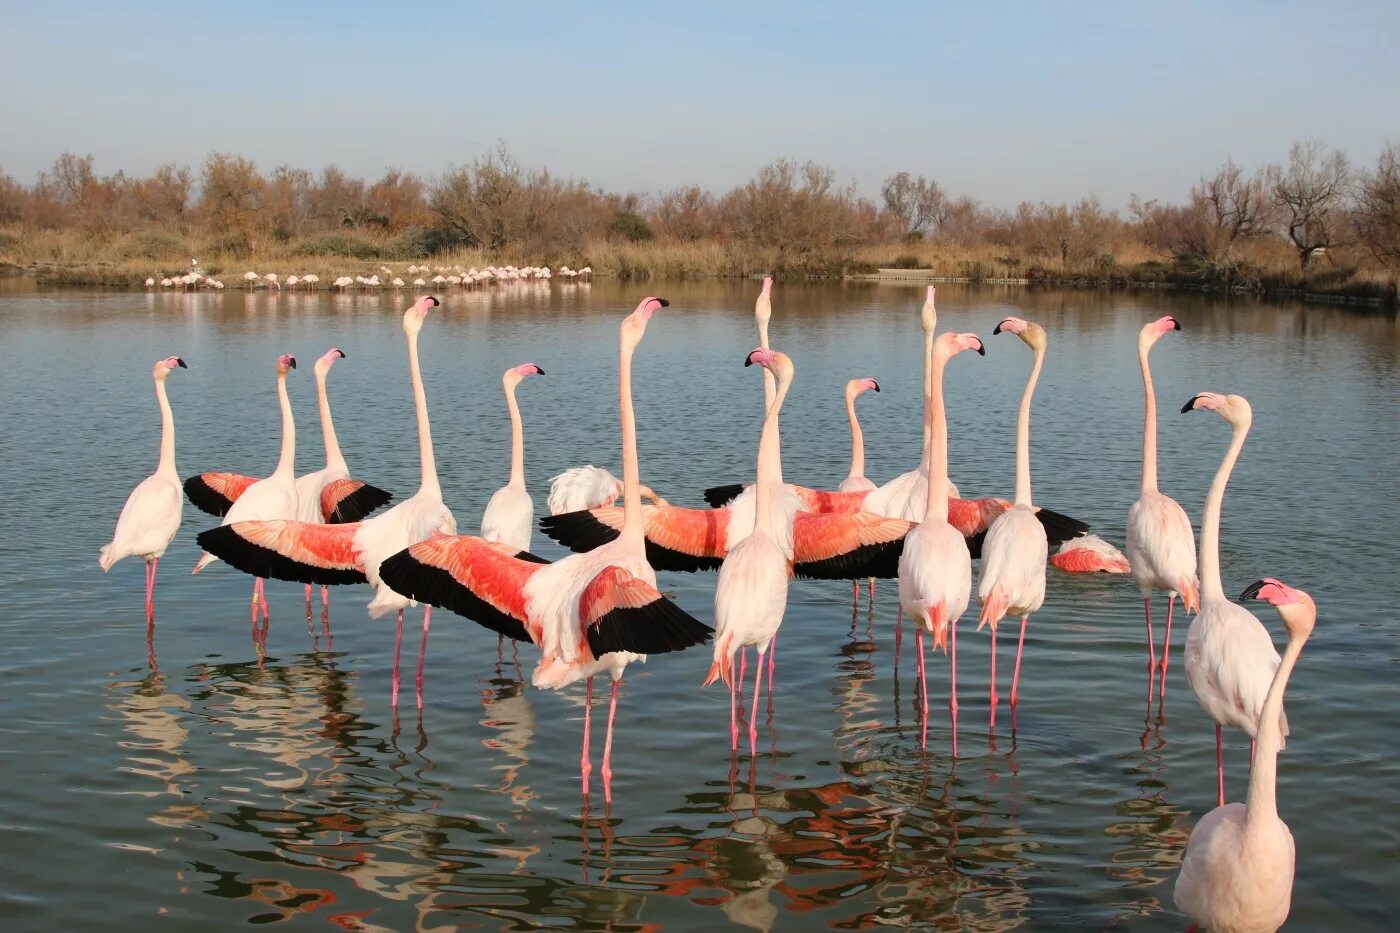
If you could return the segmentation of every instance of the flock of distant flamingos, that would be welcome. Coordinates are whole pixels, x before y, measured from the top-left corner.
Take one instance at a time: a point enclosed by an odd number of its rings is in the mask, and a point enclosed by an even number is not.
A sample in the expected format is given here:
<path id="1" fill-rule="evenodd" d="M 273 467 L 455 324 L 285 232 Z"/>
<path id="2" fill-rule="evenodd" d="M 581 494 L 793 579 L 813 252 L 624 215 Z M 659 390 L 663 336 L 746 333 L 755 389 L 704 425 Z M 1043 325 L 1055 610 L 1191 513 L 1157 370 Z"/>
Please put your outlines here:
<path id="1" fill-rule="evenodd" d="M 393 289 L 471 287 L 527 281 L 548 282 L 556 275 L 565 282 L 590 281 L 592 269 L 586 266 L 577 270 L 562 265 L 555 273 L 547 267 L 488 266 L 480 270 L 474 267 L 465 269 L 459 265 L 446 266 L 408 265 L 405 273 L 416 276 L 411 282 L 407 282 L 386 265 L 370 275 L 339 276 L 330 282 L 330 287 L 342 292 L 352 289 L 369 290 L 388 287 Z M 224 290 L 225 282 L 201 271 L 198 259 L 193 259 L 190 270 L 179 275 L 151 275 L 143 283 L 147 289 Z M 250 270 L 243 274 L 241 283 L 248 291 L 259 288 L 315 291 L 320 288 L 321 278 L 313 273 L 287 275 L 284 280 L 276 273 L 260 274 Z M 424 278 L 432 272 L 432 279 Z"/>
<path id="2" fill-rule="evenodd" d="M 275 470 L 264 479 L 207 471 L 181 482 L 176 472 L 173 421 L 165 380 L 186 362 L 174 355 L 155 363 L 154 379 L 163 425 L 158 469 L 133 490 L 99 559 L 104 571 L 128 555 L 146 561 L 146 612 L 153 625 L 156 568 L 181 523 L 183 496 L 224 522 L 197 536 L 203 550 L 195 572 L 220 559 L 254 577 L 251 615 L 255 638 L 267 635 L 266 578 L 305 582 L 308 609 L 314 585 L 348 584 L 369 583 L 371 618 L 397 611 L 392 694 L 397 704 L 404 608 L 425 603 L 416 679 L 420 707 L 431 607 L 447 608 L 505 636 L 540 648 L 532 684 L 557 689 L 583 679 L 588 686 L 580 770 L 584 794 L 589 793 L 592 678 L 606 672 L 613 681 L 601 770 L 605 798 L 611 801 L 611 746 L 619 683 L 629 662 L 715 640 L 707 685 L 721 679 L 730 689 L 730 744 L 737 754 L 739 731 L 736 708 L 750 648 L 757 652 L 749 744 L 756 751 L 756 713 L 766 659 L 771 694 L 775 647 L 791 577 L 853 581 L 897 577 L 900 612 L 915 621 L 924 745 L 928 721 L 924 634 L 950 657 L 951 744 L 957 755 L 956 624 L 972 599 L 972 558 L 981 557 L 979 626 L 992 629 L 991 715 L 996 721 L 996 625 L 1007 616 L 1022 620 L 1009 702 L 1015 709 L 1027 619 L 1044 603 L 1047 563 L 1068 571 L 1131 572 L 1143 594 L 1149 649 L 1149 697 L 1159 670 L 1164 692 L 1175 598 L 1195 612 L 1184 647 L 1187 678 L 1216 725 L 1219 805 L 1195 826 L 1176 882 L 1176 905 L 1211 930 L 1274 930 L 1289 914 L 1294 862 L 1293 840 L 1275 807 L 1276 758 L 1288 729 L 1281 705 L 1287 680 L 1316 619 L 1315 605 L 1307 593 L 1267 576 L 1246 588 L 1240 598 L 1272 603 L 1289 634 L 1282 660 L 1261 622 L 1225 595 L 1220 575 L 1219 530 L 1225 488 L 1251 424 L 1251 406 L 1242 396 L 1200 392 L 1181 409 L 1215 411 L 1231 426 L 1232 439 L 1206 499 L 1200 536 L 1200 576 L 1190 519 L 1180 505 L 1157 489 L 1156 402 L 1148 359 L 1153 344 L 1181 325 L 1169 315 L 1142 327 L 1137 346 L 1146 399 L 1141 494 L 1128 514 L 1127 558 L 1073 519 L 1033 504 L 1028 455 L 1031 400 L 1048 344 L 1044 327 L 1008 317 L 992 333 L 1014 334 L 1029 347 L 1033 366 L 1018 409 L 1015 499 L 962 499 L 948 478 L 944 380 L 949 361 L 968 349 L 986 355 L 975 333 L 939 333 L 932 286 L 921 312 L 924 347 L 924 448 L 920 466 L 880 487 L 866 478 L 855 399 L 878 384 L 872 379 L 853 379 L 845 389 L 852 439 L 851 474 L 832 492 L 783 482 L 778 419 L 794 375 L 793 360 L 768 345 L 772 281 L 766 278 L 755 307 L 760 344 L 742 360 L 763 370 L 765 409 L 753 483 L 707 489 L 708 509 L 674 507 L 641 484 L 632 396 L 631 362 L 652 317 L 669 303 L 648 296 L 621 322 L 619 376 L 622 478 L 590 465 L 554 477 L 542 530 L 575 552 L 553 564 L 529 553 L 535 509 L 525 483 L 522 423 L 515 393 L 520 381 L 544 371 L 532 362 L 506 369 L 502 382 L 513 428 L 510 480 L 490 498 L 477 535 L 461 535 L 440 494 L 417 341 L 437 298 L 420 296 L 403 315 L 420 450 L 421 478 L 417 492 L 377 516 L 364 517 L 390 501 L 390 494 L 352 477 L 336 439 L 326 388 L 327 374 L 344 353 L 333 348 L 314 363 L 327 466 L 300 478 L 294 474 L 295 428 L 285 382 L 296 358 L 286 354 L 276 360 L 283 443 Z M 718 570 L 713 631 L 660 593 L 657 570 Z M 1221 726 L 1238 726 L 1254 740 L 1247 803 L 1225 805 Z M 1166 632 L 1159 661 L 1152 637 L 1150 603 L 1155 590 L 1168 594 Z"/>

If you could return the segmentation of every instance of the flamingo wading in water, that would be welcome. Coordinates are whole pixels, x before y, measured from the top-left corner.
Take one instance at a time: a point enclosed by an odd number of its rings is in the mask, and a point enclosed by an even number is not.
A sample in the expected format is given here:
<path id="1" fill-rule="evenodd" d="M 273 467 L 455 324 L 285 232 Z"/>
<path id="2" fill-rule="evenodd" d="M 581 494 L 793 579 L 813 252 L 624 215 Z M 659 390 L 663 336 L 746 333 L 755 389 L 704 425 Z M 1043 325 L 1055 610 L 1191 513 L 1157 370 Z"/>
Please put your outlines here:
<path id="1" fill-rule="evenodd" d="M 1283 701 L 1289 678 L 1316 621 L 1316 606 L 1311 596 L 1272 577 L 1252 583 L 1241 595 L 1241 600 L 1260 598 L 1274 605 L 1288 632 L 1288 643 L 1265 698 L 1245 803 L 1233 803 L 1215 808 L 1198 822 L 1190 835 L 1174 890 L 1174 903 L 1200 926 L 1213 931 L 1256 931 L 1270 933 L 1283 925 L 1289 915 L 1295 866 L 1295 844 L 1288 826 L 1278 815 L 1276 801 L 1277 756 L 1283 742 L 1281 727 Z"/>
<path id="2" fill-rule="evenodd" d="M 998 621 L 1007 615 L 1021 616 L 1021 624 L 1010 698 L 1014 721 L 1024 640 L 1029 615 L 1039 610 L 1045 598 L 1048 543 L 1044 527 L 1036 518 L 1032 506 L 1029 447 L 1029 428 L 1032 398 L 1041 371 L 1048 342 L 1046 333 L 1039 324 L 1013 317 L 1003 320 L 994 330 L 994 334 L 1005 332 L 1016 334 L 1032 350 L 1033 364 L 1020 404 L 1017 421 L 1015 505 L 992 521 L 984 544 L 978 593 L 982 605 L 978 629 L 989 624 L 992 631 L 989 699 L 990 725 L 994 728 L 998 698 L 996 690 L 996 630 Z"/>
<path id="3" fill-rule="evenodd" d="M 183 504 L 180 483 L 175 464 L 175 440 L 173 415 L 165 387 L 166 379 L 174 368 L 188 368 L 183 358 L 172 356 L 157 362 L 152 371 L 161 418 L 161 443 L 156 471 L 136 486 L 129 495 L 119 515 L 111 542 L 101 548 L 99 564 L 104 573 L 126 556 L 140 556 L 146 564 L 145 608 L 148 622 L 154 620 L 154 588 L 158 563 L 180 526 Z"/>
<path id="4" fill-rule="evenodd" d="M 514 554 L 507 546 L 472 536 L 437 535 L 385 560 L 380 572 L 391 586 L 420 600 L 448 608 L 502 634 L 539 645 L 542 656 L 531 677 L 535 687 L 558 689 L 582 679 L 587 682 L 580 768 L 583 791 L 587 796 L 592 768 L 590 753 L 592 682 L 595 674 L 610 673 L 612 685 L 602 769 L 605 800 L 611 801 L 611 747 L 619 688 L 626 665 L 649 654 L 680 650 L 707 641 L 712 631 L 661 595 L 646 554 L 641 512 L 640 476 L 631 388 L 632 358 L 652 315 L 669 303 L 648 296 L 623 320 L 620 330 L 619 390 L 625 513 L 622 533 L 615 539 L 588 553 L 572 554 L 551 565 Z"/>
<path id="5" fill-rule="evenodd" d="M 1232 428 L 1231 442 L 1212 483 L 1205 503 L 1200 536 L 1201 574 L 1201 607 L 1188 629 L 1185 651 L 1186 676 L 1203 708 L 1216 722 L 1218 805 L 1225 804 L 1222 725 L 1235 725 L 1256 740 L 1269 685 L 1279 665 L 1279 655 L 1266 629 L 1252 613 L 1226 598 L 1221 581 L 1219 546 L 1220 522 L 1225 490 L 1252 423 L 1252 408 L 1243 396 L 1206 392 L 1197 394 L 1182 407 L 1182 412 L 1208 410 L 1217 412 Z M 1289 733 L 1286 718 L 1280 709 L 1278 726 L 1282 737 Z"/>
<path id="6" fill-rule="evenodd" d="M 972 585 L 971 555 L 963 534 L 948 523 L 947 426 L 943 392 L 944 372 L 949 359 L 970 348 L 985 356 L 981 340 L 971 333 L 944 333 L 935 341 L 925 316 L 925 355 L 933 376 L 925 397 L 925 420 L 929 422 L 925 456 L 930 465 L 924 520 L 908 533 L 898 565 L 900 611 L 916 623 L 917 662 L 923 708 L 921 746 L 926 747 L 928 712 L 924 631 L 931 632 L 934 647 L 943 646 L 950 655 L 951 669 L 949 710 L 952 730 L 952 754 L 957 756 L 956 623 L 970 601 Z"/>
<path id="7" fill-rule="evenodd" d="M 277 387 L 282 424 L 282 438 L 279 458 L 272 474 L 251 484 L 242 492 L 224 515 L 223 526 L 246 520 L 295 519 L 298 513 L 295 468 L 296 431 L 294 419 L 286 387 L 288 371 L 296 368 L 296 358 L 290 354 L 283 354 L 277 358 Z M 260 610 L 265 622 L 269 616 L 265 590 L 266 574 L 255 574 L 251 615 L 255 624 Z M 220 558 L 205 550 L 191 573 L 197 573 Z"/>
<path id="8" fill-rule="evenodd" d="M 1180 504 L 1158 490 L 1156 402 L 1149 362 L 1150 349 L 1167 332 L 1180 329 L 1179 321 L 1169 315 L 1143 326 L 1138 337 L 1138 356 L 1145 396 L 1141 491 L 1128 516 L 1126 547 L 1129 565 L 1143 597 L 1149 655 L 1149 699 L 1157 666 L 1152 631 L 1150 606 L 1153 590 L 1162 590 L 1168 593 L 1167 621 L 1160 666 L 1161 676 L 1160 695 L 1164 697 L 1169 654 L 1172 616 L 1176 597 L 1180 594 L 1185 609 L 1191 613 L 1199 610 L 1196 545 L 1190 521 Z"/>
<path id="9" fill-rule="evenodd" d="M 713 663 L 703 685 L 707 686 L 719 678 L 729 687 L 731 748 L 737 751 L 736 680 L 733 669 L 734 653 L 753 647 L 757 653 L 753 706 L 749 723 L 750 751 L 756 755 L 757 715 L 764 657 L 777 633 L 785 611 L 793 558 L 792 515 L 780 505 L 784 490 L 780 466 L 781 456 L 778 432 L 779 413 L 795 372 L 788 356 L 760 346 L 745 357 L 745 367 L 757 362 L 777 377 L 777 391 L 765 417 L 758 449 L 755 489 L 755 518 L 753 530 L 729 550 L 720 569 L 715 594 L 716 637 Z"/>
<path id="10" fill-rule="evenodd" d="M 525 363 L 506 370 L 501 379 L 511 422 L 511 464 L 509 482 L 492 495 L 484 511 L 481 523 L 481 537 L 489 541 L 500 541 L 519 551 L 529 551 L 532 536 L 534 505 L 525 484 L 523 427 L 516 397 L 516 387 L 528 376 L 545 374 L 543 369 L 533 363 Z"/>

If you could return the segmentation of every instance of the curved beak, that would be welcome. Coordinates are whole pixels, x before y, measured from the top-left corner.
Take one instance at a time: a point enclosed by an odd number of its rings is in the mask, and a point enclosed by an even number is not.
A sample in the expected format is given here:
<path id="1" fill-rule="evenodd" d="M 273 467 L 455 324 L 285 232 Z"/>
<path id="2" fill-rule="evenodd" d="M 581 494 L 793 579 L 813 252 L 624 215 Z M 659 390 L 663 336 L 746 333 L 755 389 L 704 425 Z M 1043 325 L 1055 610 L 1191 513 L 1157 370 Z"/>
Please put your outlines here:
<path id="1" fill-rule="evenodd" d="M 343 359 L 347 358 L 347 354 L 344 351 L 337 348 L 335 352 L 338 354 L 339 358 Z"/>
<path id="2" fill-rule="evenodd" d="M 181 368 L 188 368 L 186 362 L 181 358 L 177 357 L 176 360 L 177 365 Z"/>
<path id="3" fill-rule="evenodd" d="M 1186 402 L 1180 409 L 1181 413 L 1186 413 L 1193 410 L 1196 401 L 1202 396 L 1196 395 Z"/>
<path id="4" fill-rule="evenodd" d="M 1239 597 L 1239 601 L 1245 601 L 1257 598 L 1264 587 L 1270 585 L 1271 581 L 1264 579 L 1260 579 L 1248 585 L 1241 593 Z"/>
<path id="5" fill-rule="evenodd" d="M 878 393 L 881 391 L 880 387 L 877 381 L 872 379 L 872 389 Z"/>
<path id="6" fill-rule="evenodd" d="M 985 348 L 983 343 L 979 337 L 978 341 L 978 345 L 974 348 L 981 356 L 986 357 Z"/>
<path id="7" fill-rule="evenodd" d="M 1004 319 L 1002 322 L 995 326 L 993 331 L 993 335 L 998 335 L 1001 333 L 1002 325 L 1006 323 Z"/>
<path id="8" fill-rule="evenodd" d="M 752 352 L 750 354 L 746 356 L 743 365 L 746 367 L 753 365 Z"/>
<path id="9" fill-rule="evenodd" d="M 546 374 L 544 370 L 536 364 L 535 368 L 536 374 L 542 376 Z"/>
<path id="10" fill-rule="evenodd" d="M 1179 331 L 1182 329 L 1181 325 L 1179 321 L 1173 317 L 1172 319 L 1173 329 Z"/>

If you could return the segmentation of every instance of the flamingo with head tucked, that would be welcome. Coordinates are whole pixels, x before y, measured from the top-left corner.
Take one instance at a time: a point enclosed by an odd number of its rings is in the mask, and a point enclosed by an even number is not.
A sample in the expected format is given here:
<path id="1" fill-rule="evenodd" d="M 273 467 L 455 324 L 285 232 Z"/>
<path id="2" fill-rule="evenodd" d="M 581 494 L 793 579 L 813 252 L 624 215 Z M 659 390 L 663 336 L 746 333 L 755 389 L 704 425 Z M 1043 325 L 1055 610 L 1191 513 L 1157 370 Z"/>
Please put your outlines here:
<path id="1" fill-rule="evenodd" d="M 525 484 L 523 427 L 516 395 L 516 388 L 524 379 L 532 375 L 545 375 L 544 370 L 534 363 L 525 363 L 506 370 L 501 379 L 511 422 L 511 464 L 509 482 L 493 494 L 486 507 L 481 522 L 481 537 L 488 541 L 499 541 L 519 551 L 529 551 L 532 537 L 534 505 Z"/>
<path id="2" fill-rule="evenodd" d="M 1041 607 L 1045 598 L 1048 545 L 1045 530 L 1033 512 L 1029 449 L 1029 428 L 1032 398 L 1042 367 L 1048 343 L 1046 332 L 1039 324 L 1014 317 L 999 322 L 993 334 L 1005 332 L 1017 335 L 1032 350 L 1033 364 L 1020 404 L 1017 421 L 1015 505 L 992 521 L 984 544 L 978 593 L 982 605 L 978 630 L 987 625 L 991 627 L 991 668 L 989 693 L 990 723 L 994 728 L 998 698 L 996 690 L 996 645 L 997 623 L 1007 615 L 1022 617 L 1010 698 L 1013 716 L 1018 702 L 1019 676 L 1028 617 Z"/>
<path id="3" fill-rule="evenodd" d="M 1150 606 L 1153 590 L 1164 590 L 1168 595 L 1166 631 L 1162 650 L 1160 695 L 1164 697 L 1170 646 L 1171 625 L 1175 599 L 1179 593 L 1188 612 L 1199 609 L 1196 546 L 1190 521 L 1180 504 L 1158 490 L 1155 393 L 1148 358 L 1152 347 L 1167 332 L 1180 329 L 1179 321 L 1169 315 L 1143 326 L 1138 337 L 1138 358 L 1143 381 L 1145 398 L 1141 494 L 1129 511 L 1126 544 L 1129 565 L 1143 597 L 1149 654 L 1149 698 L 1157 665 L 1152 632 Z"/>
<path id="4" fill-rule="evenodd" d="M 436 533 L 455 533 L 456 521 L 442 501 L 418 352 L 418 338 L 429 311 L 440 303 L 434 296 L 422 296 L 406 310 L 403 320 L 418 433 L 421 476 L 417 492 L 383 513 L 357 523 L 322 525 L 293 521 L 255 521 L 231 523 L 198 536 L 201 546 L 247 572 L 305 583 L 334 584 L 369 582 L 375 594 L 367 607 L 372 619 L 397 610 L 391 701 L 397 707 L 404 610 L 412 601 L 386 584 L 380 573 L 383 560 L 413 543 Z M 431 613 L 425 608 L 416 679 L 417 701 L 422 705 L 424 663 Z"/>
<path id="5" fill-rule="evenodd" d="M 780 505 L 784 493 L 778 432 L 779 414 L 795 372 L 790 359 L 785 355 L 760 346 L 745 357 L 745 366 L 757 363 L 776 376 L 777 386 L 774 400 L 766 414 L 759 443 L 755 488 L 755 519 L 752 531 L 729 550 L 720 569 L 715 594 L 716 637 L 713 662 L 703 685 L 722 679 L 730 691 L 730 720 L 731 748 L 737 750 L 736 679 L 733 670 L 734 654 L 752 647 L 757 653 L 753 707 L 749 722 L 750 750 L 756 755 L 757 713 L 764 658 L 777 633 L 785 611 L 793 557 L 792 514 Z"/>
<path id="6" fill-rule="evenodd" d="M 626 665 L 649 654 L 683 649 L 706 641 L 712 632 L 657 591 L 655 573 L 647 560 L 641 513 L 640 474 L 631 386 L 632 359 L 652 315 L 669 304 L 661 298 L 647 297 L 623 320 L 620 330 L 619 391 L 626 515 L 621 536 L 589 553 L 571 555 L 551 565 L 516 555 L 510 547 L 473 536 L 437 535 L 385 560 L 381 572 L 392 587 L 422 601 L 449 608 L 495 631 L 540 646 L 541 658 L 531 677 L 536 687 L 558 689 L 582 679 L 587 683 L 583 742 L 580 764 L 583 791 L 587 796 L 592 766 L 589 751 L 593 676 L 605 673 L 613 678 L 602 767 L 605 800 L 611 801 L 611 747 L 619 687 Z"/>
<path id="7" fill-rule="evenodd" d="M 1174 890 L 1174 903 L 1199 926 L 1212 931 L 1274 931 L 1283 925 L 1289 915 L 1295 867 L 1295 844 L 1287 824 L 1279 817 L 1276 802 L 1277 755 L 1284 741 L 1281 726 L 1284 697 L 1289 678 L 1316 621 L 1316 604 L 1308 594 L 1271 577 L 1251 583 L 1240 599 L 1263 598 L 1275 607 L 1288 632 L 1287 648 L 1271 680 L 1263 706 L 1245 803 L 1222 805 L 1201 818 L 1190 835 Z"/>
<path id="8" fill-rule="evenodd" d="M 1220 520 L 1225 490 L 1252 423 L 1252 408 L 1242 396 L 1205 392 L 1197 394 L 1182 407 L 1182 411 L 1215 410 L 1232 428 L 1232 440 L 1214 478 L 1205 503 L 1200 536 L 1201 572 L 1201 607 L 1188 629 L 1185 651 L 1186 675 L 1201 705 L 1216 722 L 1218 804 L 1223 806 L 1225 797 L 1223 763 L 1222 724 L 1236 726 L 1256 740 L 1269 687 L 1279 664 L 1279 656 L 1266 630 L 1254 615 L 1226 598 L 1221 580 L 1219 548 Z M 1282 736 L 1289 734 L 1286 719 L 1280 711 L 1278 725 Z"/>
<path id="9" fill-rule="evenodd" d="M 898 564 L 900 610 L 917 624 L 916 634 L 918 674 L 923 698 L 921 745 L 926 746 L 928 714 L 924 632 L 931 632 L 934 647 L 943 646 L 950 656 L 951 669 L 949 710 L 952 730 L 952 754 L 957 755 L 956 623 L 970 601 L 972 582 L 971 555 L 963 534 L 948 522 L 947 455 L 947 425 L 943 389 L 944 372 L 949 359 L 968 349 L 986 355 L 981 340 L 971 333 L 945 333 L 935 340 L 925 321 L 925 355 L 932 378 L 925 395 L 925 417 L 928 427 L 925 457 L 930 466 L 924 520 L 907 534 Z"/>
<path id="10" fill-rule="evenodd" d="M 581 467 L 570 468 L 551 478 L 547 504 L 550 515 L 557 515 L 566 513 L 613 506 L 623 496 L 623 482 L 606 469 L 588 464 Z M 645 484 L 641 484 L 641 493 L 644 500 L 650 499 L 655 505 L 667 505 L 666 501 Z"/>
<path id="11" fill-rule="evenodd" d="M 282 425 L 282 439 L 279 458 L 272 474 L 249 485 L 227 511 L 222 524 L 226 526 L 241 521 L 296 518 L 297 513 L 297 498 L 295 470 L 296 431 L 294 419 L 286 387 L 288 371 L 296 368 L 296 358 L 290 354 L 283 354 L 277 358 L 277 386 Z M 264 574 L 253 574 L 255 578 L 251 614 L 255 623 L 260 610 L 265 621 L 268 616 Z M 198 573 L 219 558 L 206 550 L 201 556 L 192 572 Z M 188 490 L 195 477 L 185 483 Z"/>
<path id="12" fill-rule="evenodd" d="M 165 386 L 169 374 L 175 368 L 188 368 L 183 358 L 171 356 L 157 362 L 152 372 L 161 419 L 161 443 L 156 471 L 136 486 L 129 495 L 120 513 L 111 542 L 101 548 L 99 565 L 105 573 L 117 562 L 127 556 L 140 556 L 146 564 L 146 597 L 145 606 L 148 622 L 154 619 L 154 588 L 158 563 L 180 526 L 183 501 L 175 465 L 175 440 L 173 416 Z"/>

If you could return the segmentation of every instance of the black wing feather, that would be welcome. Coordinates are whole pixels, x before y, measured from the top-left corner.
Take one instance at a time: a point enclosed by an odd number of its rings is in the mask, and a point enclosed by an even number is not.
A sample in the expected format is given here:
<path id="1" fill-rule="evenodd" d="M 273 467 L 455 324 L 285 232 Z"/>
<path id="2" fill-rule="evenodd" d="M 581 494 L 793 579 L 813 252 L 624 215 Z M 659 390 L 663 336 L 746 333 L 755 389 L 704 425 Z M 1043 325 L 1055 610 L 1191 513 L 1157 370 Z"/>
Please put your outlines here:
<path id="1" fill-rule="evenodd" d="M 408 598 L 451 611 L 513 640 L 527 643 L 532 641 L 523 623 L 478 597 L 458 581 L 446 570 L 428 565 L 416 559 L 408 548 L 384 560 L 379 567 L 380 578 L 396 592 Z M 538 562 L 549 563 L 536 558 Z"/>

